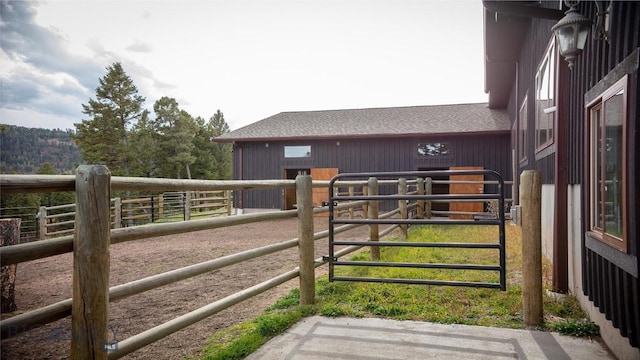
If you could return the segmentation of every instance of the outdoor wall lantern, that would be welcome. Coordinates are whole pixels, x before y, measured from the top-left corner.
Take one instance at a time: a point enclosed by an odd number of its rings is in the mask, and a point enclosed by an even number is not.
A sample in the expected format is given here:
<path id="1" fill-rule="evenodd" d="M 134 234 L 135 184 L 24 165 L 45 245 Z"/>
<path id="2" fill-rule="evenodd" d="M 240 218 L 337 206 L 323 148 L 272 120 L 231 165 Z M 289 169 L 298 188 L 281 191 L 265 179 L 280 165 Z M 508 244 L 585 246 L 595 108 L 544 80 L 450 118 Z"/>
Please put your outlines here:
<path id="1" fill-rule="evenodd" d="M 577 9 L 578 1 L 565 1 L 565 5 L 570 7 L 563 18 L 559 20 L 557 24 L 550 29 L 554 32 L 560 47 L 560 53 L 568 63 L 570 71 L 574 65 L 575 59 L 584 49 L 587 37 L 589 33 L 592 21 L 579 13 Z"/>

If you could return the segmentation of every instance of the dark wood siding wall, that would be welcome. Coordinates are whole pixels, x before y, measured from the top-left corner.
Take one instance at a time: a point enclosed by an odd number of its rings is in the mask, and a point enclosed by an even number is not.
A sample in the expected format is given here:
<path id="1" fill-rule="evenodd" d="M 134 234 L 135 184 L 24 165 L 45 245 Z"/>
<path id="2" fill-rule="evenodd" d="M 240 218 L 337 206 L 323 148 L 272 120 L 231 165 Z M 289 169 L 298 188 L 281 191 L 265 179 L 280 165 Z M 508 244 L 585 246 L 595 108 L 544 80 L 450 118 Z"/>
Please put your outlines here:
<path id="1" fill-rule="evenodd" d="M 510 133 L 506 132 L 498 134 L 450 136 L 432 137 L 382 138 L 260 142 L 246 142 L 234 144 L 234 179 L 282 179 L 286 169 L 336 168 L 342 173 L 385 171 L 413 171 L 421 169 L 447 169 L 453 166 L 482 166 L 486 169 L 494 170 L 502 174 L 504 180 L 511 180 L 511 168 Z M 247 191 L 236 195 L 236 206 L 244 208 L 282 208 L 282 191 L 270 190 L 259 191 Z M 450 155 L 440 157 L 418 156 L 417 144 L 426 142 L 447 142 L 450 147 Z M 311 145 L 311 158 L 284 159 L 284 147 L 297 145 Z M 510 194 L 510 187 L 506 186 L 508 197 Z M 494 191 L 493 185 L 486 190 Z"/>
<path id="2" fill-rule="evenodd" d="M 585 236 L 585 245 L 583 249 L 583 291 L 593 303 L 629 341 L 632 346 L 640 347 L 640 281 L 638 277 L 638 235 L 640 227 L 638 220 L 638 204 L 640 200 L 637 187 L 640 164 L 638 160 L 640 152 L 637 135 L 640 125 L 640 117 L 638 113 L 638 98 L 640 94 L 638 79 L 637 60 L 632 59 L 631 63 L 635 62 L 635 70 L 631 73 L 629 91 L 629 135 L 629 143 L 627 167 L 628 167 L 629 229 L 628 239 L 630 244 L 630 254 L 623 254 Z M 568 183 L 573 184 L 584 184 L 585 171 L 585 94 L 595 87 L 603 86 L 602 81 L 620 71 L 620 64 L 629 60 L 630 55 L 637 59 L 640 45 L 640 4 L 636 2 L 622 2 L 612 1 L 611 28 L 608 42 L 595 39 L 591 33 L 585 50 L 577 59 L 574 70 L 567 72 L 567 82 L 562 90 L 568 93 L 564 116 L 568 122 Z M 595 3 L 590 1 L 582 1 L 579 7 L 580 13 L 594 18 L 596 11 Z M 586 232 L 584 219 L 587 214 L 583 211 L 583 228 Z M 583 210 L 586 200 L 583 196 Z"/>
<path id="3" fill-rule="evenodd" d="M 536 160 L 536 152 L 535 145 L 536 141 L 535 122 L 535 77 L 540 60 L 543 56 L 553 35 L 551 29 L 556 22 L 551 20 L 533 18 L 531 23 L 532 25 L 525 36 L 517 69 L 517 92 L 512 92 L 509 103 L 509 111 L 511 119 L 516 120 L 518 112 L 526 95 L 527 97 L 527 135 L 526 162 L 521 163 L 517 161 L 519 174 L 524 170 L 537 170 L 541 172 L 543 183 L 548 184 L 553 184 L 555 180 L 554 176 L 555 156 L 554 152 Z M 546 2 L 544 7 L 557 9 L 559 4 L 552 2 Z M 516 139 L 513 139 L 515 145 Z"/>
<path id="4" fill-rule="evenodd" d="M 638 206 L 640 200 L 638 176 L 640 172 L 640 138 L 640 114 L 639 110 L 640 86 L 638 79 L 638 62 L 640 42 L 640 2 L 628 1 L 613 1 L 612 5 L 611 26 L 608 42 L 595 39 L 591 32 L 585 51 L 578 57 L 573 71 L 565 71 L 566 78 L 561 90 L 566 102 L 563 114 L 559 114 L 561 121 L 567 121 L 567 179 L 569 184 L 585 184 L 585 95 L 596 86 L 603 86 L 601 82 L 617 72 L 626 71 L 630 73 L 629 96 L 628 168 L 628 212 L 630 253 L 624 254 L 586 235 L 585 213 L 581 218 L 584 233 L 582 253 L 583 269 L 583 292 L 628 340 L 632 346 L 640 347 L 640 282 L 637 271 L 640 267 L 638 237 L 640 229 Z M 518 68 L 518 79 L 512 92 L 508 107 L 511 118 L 515 121 L 522 100 L 528 91 L 529 142 L 528 163 L 518 169 L 518 173 L 525 169 L 536 169 L 542 171 L 544 183 L 554 183 L 554 155 L 536 161 L 534 156 L 535 132 L 534 96 L 536 68 L 552 35 L 550 28 L 556 22 L 545 20 L 533 19 L 531 28 L 525 37 Z M 595 20 L 596 4 L 591 1 L 582 1 L 579 5 L 580 13 Z M 547 2 L 543 6 L 558 8 L 559 1 L 551 4 Z M 584 210 L 586 200 L 584 195 L 581 203 Z M 568 66 L 563 58 L 559 66 Z M 624 69 L 619 69 L 622 62 L 627 64 Z M 636 68 L 629 72 L 629 63 Z"/>
<path id="5" fill-rule="evenodd" d="M 583 270 L 584 292 L 593 303 L 612 323 L 612 325 L 620 330 L 621 335 L 629 338 L 629 343 L 635 347 L 640 347 L 640 283 L 638 278 L 624 270 L 604 257 L 602 253 L 589 248 L 585 248 L 584 265 Z"/>
<path id="6" fill-rule="evenodd" d="M 638 270 L 640 263 L 638 259 L 638 235 L 640 227 L 638 220 L 638 205 L 640 198 L 638 191 L 639 157 L 640 149 L 637 136 L 640 125 L 638 71 L 637 61 L 640 44 L 640 2 L 620 2 L 614 1 L 612 5 L 611 28 L 608 42 L 590 37 L 584 53 L 579 57 L 574 70 L 569 73 L 569 126 L 570 130 L 569 149 L 569 162 L 570 166 L 569 179 L 571 183 L 584 184 L 585 161 L 583 156 L 585 149 L 585 93 L 606 83 L 618 72 L 630 72 L 628 115 L 629 120 L 628 153 L 627 164 L 628 170 L 628 213 L 630 254 L 613 253 L 599 243 L 587 238 L 585 243 L 583 260 L 585 264 L 583 282 L 585 293 L 620 332 L 624 336 L 628 337 L 631 346 L 640 347 L 640 300 Z M 593 16 L 596 12 L 595 2 L 581 2 L 580 12 Z"/>
<path id="7" fill-rule="evenodd" d="M 606 42 L 589 37 L 587 46 L 584 53 L 577 58 L 575 70 L 569 73 L 568 88 L 571 98 L 568 108 L 569 130 L 570 134 L 584 134 L 585 112 L 584 101 L 580 94 L 584 94 L 606 76 L 623 60 L 640 46 L 640 26 L 638 20 L 640 16 L 640 11 L 637 3 L 630 1 L 614 1 L 612 9 L 612 18 L 610 40 Z M 584 150 L 584 136 L 570 136 L 569 141 L 569 182 L 573 184 L 580 184 L 583 176 L 584 166 L 583 161 L 576 161 L 582 158 Z M 592 15 L 596 13 L 596 7 L 593 1 L 580 3 L 580 13 Z M 632 101 L 637 103 L 637 96 Z M 636 109 L 637 105 L 631 108 Z"/>

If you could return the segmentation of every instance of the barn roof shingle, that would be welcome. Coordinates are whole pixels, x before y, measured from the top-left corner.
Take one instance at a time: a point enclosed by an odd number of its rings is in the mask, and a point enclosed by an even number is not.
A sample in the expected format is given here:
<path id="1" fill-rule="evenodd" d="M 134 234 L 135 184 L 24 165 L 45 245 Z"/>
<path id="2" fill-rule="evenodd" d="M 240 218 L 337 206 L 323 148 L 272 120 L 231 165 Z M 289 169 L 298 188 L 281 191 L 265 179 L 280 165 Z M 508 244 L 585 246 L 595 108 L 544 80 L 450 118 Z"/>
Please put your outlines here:
<path id="1" fill-rule="evenodd" d="M 502 132 L 509 131 L 511 126 L 507 111 L 497 109 L 490 109 L 486 103 L 469 104 L 440 105 L 358 109 L 282 112 L 212 139 L 218 142 L 276 140 L 280 139 L 366 137 L 381 137 L 415 135 L 450 134 L 490 132 Z"/>

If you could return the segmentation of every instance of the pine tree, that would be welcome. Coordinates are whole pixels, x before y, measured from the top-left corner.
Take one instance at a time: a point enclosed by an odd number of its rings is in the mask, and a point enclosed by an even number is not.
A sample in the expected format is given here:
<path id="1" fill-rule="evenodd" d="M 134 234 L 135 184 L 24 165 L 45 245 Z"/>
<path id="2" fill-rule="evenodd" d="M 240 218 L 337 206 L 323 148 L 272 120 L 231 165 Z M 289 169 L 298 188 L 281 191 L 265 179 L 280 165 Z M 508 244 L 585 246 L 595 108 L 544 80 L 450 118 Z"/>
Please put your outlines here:
<path id="1" fill-rule="evenodd" d="M 207 123 L 200 117 L 195 120 L 198 125 L 198 131 L 195 137 L 194 142 L 195 146 L 193 154 L 196 159 L 192 167 L 192 173 L 194 178 L 201 179 L 231 179 L 231 167 L 232 159 L 231 146 L 227 144 L 212 143 L 211 139 L 229 131 L 229 127 L 225 120 L 222 112 L 218 110 Z"/>
<path id="2" fill-rule="evenodd" d="M 75 124 L 76 133 L 73 137 L 76 144 L 80 147 L 84 160 L 90 164 L 106 164 L 113 175 L 128 176 L 130 172 L 130 163 L 133 156 L 129 142 L 129 127 L 139 120 L 143 113 L 142 106 L 146 98 L 138 95 L 138 91 L 132 80 L 125 72 L 120 63 L 117 62 L 106 68 L 107 74 L 99 80 L 99 85 L 96 89 L 96 99 L 90 99 L 88 104 L 83 104 L 83 113 L 91 118 Z"/>
<path id="3" fill-rule="evenodd" d="M 131 146 L 133 153 L 137 155 L 133 157 L 130 165 L 131 169 L 131 176 L 150 177 L 157 177 L 159 164 L 161 163 L 158 146 L 157 142 L 158 138 L 155 133 L 154 124 L 149 117 L 149 111 L 145 110 L 140 119 L 132 128 L 131 135 Z"/>
<path id="4" fill-rule="evenodd" d="M 215 143 L 209 140 L 213 147 L 213 151 L 217 166 L 218 179 L 231 179 L 232 173 L 232 148 L 231 144 Z M 210 118 L 210 123 L 214 130 L 213 138 L 221 135 L 230 131 L 229 127 L 224 118 L 223 113 L 219 110 Z"/>
<path id="5" fill-rule="evenodd" d="M 40 193 L 40 202 L 41 206 L 45 206 L 49 207 L 54 206 L 71 204 L 75 203 L 75 192 L 52 192 Z M 46 163 L 41 164 L 40 168 L 36 174 L 51 175 L 57 175 L 56 171 L 52 164 L 48 162 L 44 162 Z M 67 211 L 66 209 L 58 212 L 63 212 Z"/>
<path id="6" fill-rule="evenodd" d="M 163 97 L 154 103 L 154 111 L 156 114 L 156 118 L 154 122 L 154 127 L 157 137 L 157 144 L 162 164 L 159 164 L 158 173 L 161 177 L 178 178 L 191 178 L 190 167 L 196 159 L 192 154 L 194 146 L 193 140 L 197 130 L 197 126 L 195 120 L 185 110 L 180 110 L 179 105 L 175 99 L 167 97 Z"/>

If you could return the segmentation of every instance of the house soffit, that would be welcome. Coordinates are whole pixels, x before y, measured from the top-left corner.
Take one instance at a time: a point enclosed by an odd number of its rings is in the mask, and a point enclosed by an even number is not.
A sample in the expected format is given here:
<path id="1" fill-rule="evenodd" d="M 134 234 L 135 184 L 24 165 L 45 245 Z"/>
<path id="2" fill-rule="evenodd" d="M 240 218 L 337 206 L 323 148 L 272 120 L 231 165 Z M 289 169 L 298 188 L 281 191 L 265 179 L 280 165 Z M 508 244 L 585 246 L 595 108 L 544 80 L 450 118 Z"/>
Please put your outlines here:
<path id="1" fill-rule="evenodd" d="M 515 68 L 518 61 L 526 33 L 531 23 L 531 18 L 560 19 L 565 14 L 560 10 L 539 7 L 540 3 L 536 1 L 491 1 L 483 0 L 484 8 L 485 76 L 485 92 L 489 94 L 489 108 L 506 108 L 515 78 Z"/>

